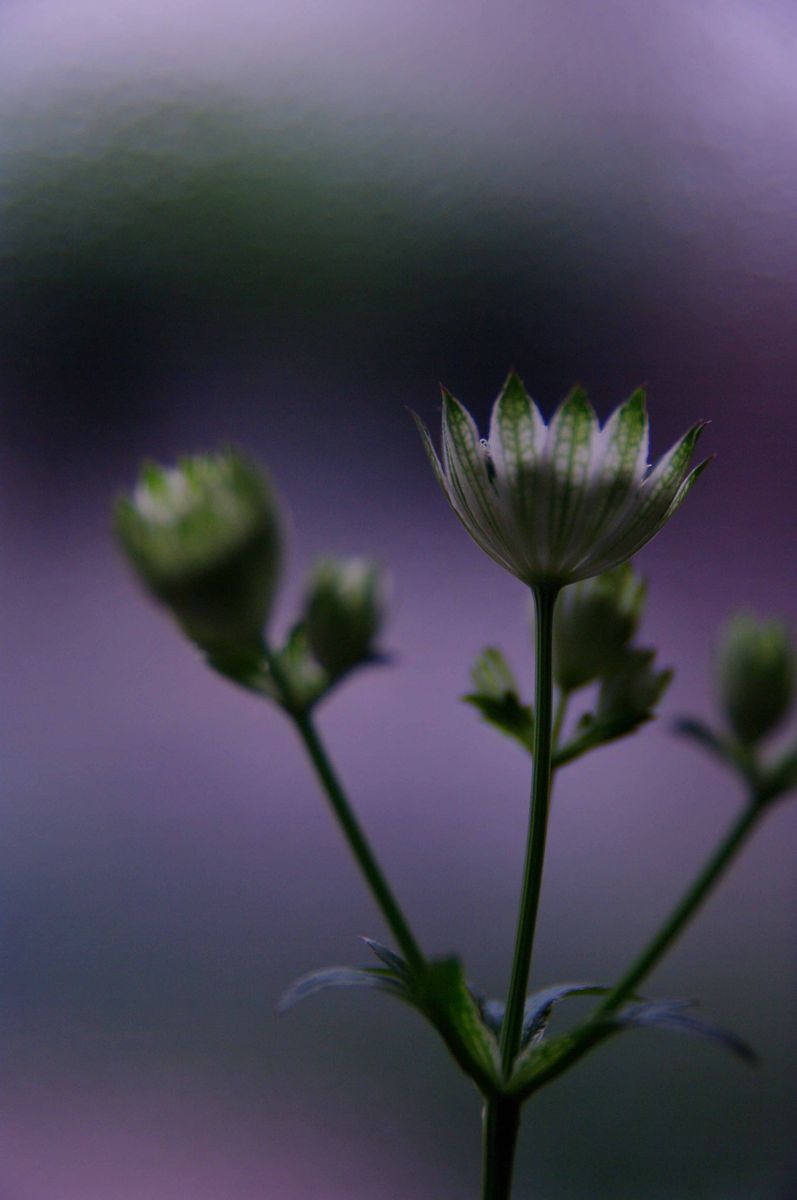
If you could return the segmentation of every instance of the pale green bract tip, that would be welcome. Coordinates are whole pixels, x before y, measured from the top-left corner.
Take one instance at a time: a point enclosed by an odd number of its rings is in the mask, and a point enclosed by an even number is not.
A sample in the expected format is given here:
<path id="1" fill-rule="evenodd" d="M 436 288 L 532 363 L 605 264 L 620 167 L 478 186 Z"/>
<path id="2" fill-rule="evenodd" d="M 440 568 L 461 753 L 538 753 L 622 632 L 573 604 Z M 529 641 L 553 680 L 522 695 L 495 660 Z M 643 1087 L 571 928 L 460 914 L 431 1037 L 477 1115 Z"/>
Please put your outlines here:
<path id="1" fill-rule="evenodd" d="M 281 557 L 280 517 L 268 480 L 257 467 L 232 449 L 217 454 L 185 458 L 169 469 L 150 463 L 144 465 L 132 494 L 118 501 L 115 514 L 116 535 L 130 562 L 149 590 L 169 607 L 188 635 L 213 658 L 248 653 L 258 646 L 276 588 Z"/>
<path id="2" fill-rule="evenodd" d="M 695 425 L 651 470 L 648 464 L 648 424 L 644 391 L 639 389 L 601 426 L 584 390 L 577 386 L 560 405 L 548 426 L 515 372 L 510 372 L 494 405 L 487 439 L 481 439 L 472 417 L 453 395 L 443 388 L 442 454 L 439 459 L 424 424 L 415 417 L 438 482 L 452 507 L 471 537 L 489 556 L 528 585 L 559 587 L 597 575 L 629 559 L 658 532 L 680 505 L 706 463 L 690 472 L 691 456 L 704 424 Z"/>

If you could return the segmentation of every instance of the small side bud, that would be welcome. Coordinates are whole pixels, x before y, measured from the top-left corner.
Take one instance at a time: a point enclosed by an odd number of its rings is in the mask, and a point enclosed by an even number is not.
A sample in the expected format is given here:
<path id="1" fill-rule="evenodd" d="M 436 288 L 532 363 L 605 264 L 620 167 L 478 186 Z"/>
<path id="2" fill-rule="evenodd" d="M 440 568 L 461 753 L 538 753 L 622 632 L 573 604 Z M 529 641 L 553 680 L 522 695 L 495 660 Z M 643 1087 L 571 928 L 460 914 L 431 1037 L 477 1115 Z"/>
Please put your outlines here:
<path id="1" fill-rule="evenodd" d="M 646 583 L 633 569 L 628 562 L 616 568 L 565 588 L 559 598 L 554 619 L 554 674 L 557 684 L 565 691 L 572 691 L 607 675 L 616 668 L 625 648 L 637 629 L 646 597 Z"/>
<path id="2" fill-rule="evenodd" d="M 673 672 L 669 669 L 659 670 L 655 669 L 655 651 L 635 648 L 624 651 L 614 672 L 603 680 L 599 694 L 596 715 L 596 725 L 610 736 L 619 736 L 633 730 L 653 717 L 655 708 L 672 679 Z"/>
<path id="3" fill-rule="evenodd" d="M 332 680 L 338 679 L 350 670 L 375 658 L 374 642 L 383 622 L 385 602 L 385 588 L 379 566 L 364 559 L 352 558 L 341 560 L 322 560 L 313 570 L 306 593 L 304 609 L 308 642 L 314 655 Z"/>
<path id="4" fill-rule="evenodd" d="M 138 575 L 154 596 L 168 607 L 186 633 L 218 666 L 232 668 L 257 654 L 278 581 L 281 552 L 278 508 L 262 471 L 230 449 L 216 455 L 185 458 L 170 470 L 154 464 L 144 466 L 132 496 L 119 499 L 114 515 L 117 538 Z"/>
<path id="5" fill-rule="evenodd" d="M 716 682 L 720 703 L 732 732 L 743 745 L 754 745 L 776 728 L 787 715 L 791 706 L 794 690 L 795 656 L 786 625 L 777 621 L 758 621 L 749 614 L 740 613 L 730 619 L 721 632 L 715 659 Z"/>

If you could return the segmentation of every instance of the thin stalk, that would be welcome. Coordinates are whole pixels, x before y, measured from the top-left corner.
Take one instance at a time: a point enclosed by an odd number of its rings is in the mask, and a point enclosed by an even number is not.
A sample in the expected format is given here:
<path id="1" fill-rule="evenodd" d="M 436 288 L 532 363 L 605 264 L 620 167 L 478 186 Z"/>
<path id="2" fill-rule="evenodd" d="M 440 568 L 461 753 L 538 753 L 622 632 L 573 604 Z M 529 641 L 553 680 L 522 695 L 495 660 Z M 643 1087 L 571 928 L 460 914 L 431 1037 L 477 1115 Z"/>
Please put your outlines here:
<path id="1" fill-rule="evenodd" d="M 519 1048 L 543 869 L 550 795 L 551 772 L 553 615 L 558 588 L 534 588 L 536 646 L 535 718 L 530 815 L 525 865 L 512 968 L 506 1011 L 501 1030 L 501 1055 L 504 1074 L 508 1075 Z"/>
<path id="2" fill-rule="evenodd" d="M 495 1096 L 485 1100 L 483 1119 L 483 1151 L 482 1200 L 506 1200 L 510 1199 L 515 1149 L 519 1126 L 520 1106 L 515 1099 Z"/>
<path id="3" fill-rule="evenodd" d="M 392 891 L 348 800 L 310 714 L 293 703 L 289 683 L 275 655 L 266 647 L 264 653 L 271 673 L 284 698 L 286 711 L 296 728 L 325 791 L 334 814 L 369 888 L 409 967 L 419 975 L 425 967 L 425 958 L 404 914 Z"/>
<path id="4" fill-rule="evenodd" d="M 558 750 L 561 734 L 569 703 L 570 697 L 570 692 L 560 687 L 553 723 L 551 740 L 554 756 Z"/>
<path id="5" fill-rule="evenodd" d="M 755 795 L 737 819 L 657 933 L 620 980 L 604 999 L 593 1015 L 594 1020 L 616 1011 L 632 994 L 636 988 L 657 964 L 697 911 L 713 887 L 747 839 L 765 808 Z"/>

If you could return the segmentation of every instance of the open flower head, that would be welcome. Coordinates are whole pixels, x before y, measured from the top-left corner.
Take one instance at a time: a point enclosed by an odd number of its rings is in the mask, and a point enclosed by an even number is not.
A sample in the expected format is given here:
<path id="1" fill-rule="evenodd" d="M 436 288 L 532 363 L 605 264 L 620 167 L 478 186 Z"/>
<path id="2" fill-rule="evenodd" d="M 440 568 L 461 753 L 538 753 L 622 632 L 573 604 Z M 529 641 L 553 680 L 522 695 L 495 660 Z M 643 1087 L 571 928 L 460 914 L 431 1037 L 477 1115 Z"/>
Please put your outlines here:
<path id="1" fill-rule="evenodd" d="M 138 575 L 159 600 L 167 605 L 189 636 L 214 658 L 258 648 L 277 582 L 281 552 L 278 512 L 263 472 L 232 450 L 213 455 L 182 459 L 173 469 L 150 463 L 144 467 L 132 495 L 119 499 L 115 514 L 116 534 Z"/>
<path id="2" fill-rule="evenodd" d="M 529 586 L 562 586 L 600 573 L 630 558 L 658 532 L 684 499 L 708 459 L 690 471 L 692 453 L 704 423 L 697 424 L 651 469 L 648 463 L 648 426 L 644 393 L 638 389 L 601 427 L 583 389 L 575 388 L 562 403 L 547 426 L 517 375 L 512 371 L 493 407 L 488 438 L 481 440 L 472 417 L 452 395 L 443 389 L 442 462 L 438 459 L 426 428 L 416 419 L 439 484 L 468 533 L 486 553 Z"/>

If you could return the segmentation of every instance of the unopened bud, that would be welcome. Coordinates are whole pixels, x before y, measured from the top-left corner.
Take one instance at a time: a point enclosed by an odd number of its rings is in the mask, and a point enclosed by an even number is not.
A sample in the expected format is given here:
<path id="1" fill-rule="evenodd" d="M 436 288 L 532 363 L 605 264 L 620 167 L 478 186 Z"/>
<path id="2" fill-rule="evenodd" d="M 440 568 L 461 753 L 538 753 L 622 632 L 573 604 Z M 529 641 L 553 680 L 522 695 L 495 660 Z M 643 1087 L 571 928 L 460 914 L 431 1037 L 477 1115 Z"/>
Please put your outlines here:
<path id="1" fill-rule="evenodd" d="M 609 571 L 565 588 L 559 597 L 554 618 L 554 675 L 557 683 L 564 691 L 572 691 L 608 674 L 616 667 L 627 644 L 637 629 L 646 595 L 646 583 L 634 571 L 630 564 L 626 563 Z"/>
<path id="2" fill-rule="evenodd" d="M 721 633 L 716 656 L 716 678 L 720 701 L 731 729 L 740 742 L 749 745 L 756 743 L 777 727 L 790 709 L 794 690 L 795 656 L 786 625 L 777 621 L 758 621 L 749 614 L 741 613 L 729 619 Z"/>
<path id="3" fill-rule="evenodd" d="M 617 736 L 624 732 L 629 732 L 653 716 L 655 708 L 673 677 L 670 669 L 660 670 L 655 669 L 655 650 L 633 648 L 623 651 L 618 664 L 613 672 L 602 681 L 597 704 L 596 722 Z"/>
<path id="4" fill-rule="evenodd" d="M 353 668 L 374 658 L 374 640 L 383 621 L 385 600 L 383 583 L 379 566 L 364 559 L 353 558 L 342 560 L 324 560 L 317 565 L 311 576 L 305 599 L 305 616 L 308 640 L 313 653 L 332 679 L 338 678 Z"/>
<path id="5" fill-rule="evenodd" d="M 118 501 L 115 514 L 116 535 L 138 575 L 155 596 L 170 608 L 187 635 L 214 659 L 227 662 L 258 649 L 277 583 L 281 553 L 278 509 L 262 471 L 231 450 L 214 455 L 186 458 L 169 470 L 154 464 L 144 466 L 133 494 Z"/>

